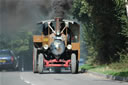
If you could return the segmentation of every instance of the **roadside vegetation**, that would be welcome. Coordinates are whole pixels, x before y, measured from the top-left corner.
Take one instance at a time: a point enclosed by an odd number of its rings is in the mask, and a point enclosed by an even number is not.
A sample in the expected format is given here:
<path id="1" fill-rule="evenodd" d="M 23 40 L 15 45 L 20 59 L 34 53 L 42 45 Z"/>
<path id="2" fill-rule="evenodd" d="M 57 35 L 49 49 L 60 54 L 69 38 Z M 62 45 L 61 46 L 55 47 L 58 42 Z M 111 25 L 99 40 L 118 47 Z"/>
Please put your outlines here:
<path id="1" fill-rule="evenodd" d="M 0 37 L 0 49 L 6 49 L 13 50 L 16 55 L 25 56 L 30 56 L 32 55 L 29 53 L 33 53 L 31 52 L 32 46 L 31 47 L 32 43 L 32 32 L 27 32 L 24 31 L 20 32 L 15 33 L 15 35 L 13 36 L 8 36 L 4 35 L 6 36 L 5 38 L 2 34 Z"/>
<path id="2" fill-rule="evenodd" d="M 33 47 L 32 43 L 33 45 L 32 40 L 32 34 L 33 36 L 32 32 L 24 31 L 22 29 L 22 32 L 18 32 L 14 34 L 9 36 L 5 35 L 0 35 L 0 49 L 7 49 L 12 50 L 15 54 L 15 55 L 20 57 L 19 60 L 20 58 L 20 63 L 21 61 L 23 65 L 24 63 L 24 68 L 27 69 L 31 69 L 32 67 L 32 50 L 33 48 L 32 45 Z"/>
<path id="3" fill-rule="evenodd" d="M 106 75 L 121 76 L 121 77 L 128 77 L 128 68 L 126 68 L 126 66 L 123 66 L 120 63 L 114 63 L 109 65 L 89 65 L 89 64 L 86 64 L 80 67 L 81 69 L 85 69 L 86 71 L 97 72 L 97 73 L 106 74 Z M 118 67 L 118 65 L 122 66 L 122 67 Z M 125 68 L 124 68 L 125 67 Z"/>
<path id="4" fill-rule="evenodd" d="M 124 76 L 128 76 L 128 18 L 126 15 L 125 0 L 74 0 L 73 8 L 72 10 L 74 18 L 75 18 L 82 23 L 83 37 L 86 49 L 87 49 L 87 53 L 88 53 L 86 57 L 87 61 L 86 60 L 86 65 L 81 67 L 83 68 L 97 72 L 106 74 Z"/>

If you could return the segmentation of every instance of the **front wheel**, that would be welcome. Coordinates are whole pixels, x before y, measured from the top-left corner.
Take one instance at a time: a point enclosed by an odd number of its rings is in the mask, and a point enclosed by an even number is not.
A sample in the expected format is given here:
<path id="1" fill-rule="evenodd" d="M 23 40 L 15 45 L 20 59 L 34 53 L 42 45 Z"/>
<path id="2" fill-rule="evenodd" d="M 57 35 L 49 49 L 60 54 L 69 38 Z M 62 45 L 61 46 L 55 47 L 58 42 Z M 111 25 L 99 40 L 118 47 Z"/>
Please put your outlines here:
<path id="1" fill-rule="evenodd" d="M 71 70 L 72 74 L 74 74 L 78 73 L 78 66 L 77 57 L 75 53 L 72 53 L 71 58 Z"/>
<path id="2" fill-rule="evenodd" d="M 43 65 L 44 67 L 43 58 L 44 58 L 43 54 L 40 53 L 38 57 L 38 71 L 40 74 L 43 73 Z"/>
<path id="3" fill-rule="evenodd" d="M 39 72 L 37 70 L 37 47 L 36 49 L 34 45 L 33 47 L 33 72 L 35 73 Z"/>

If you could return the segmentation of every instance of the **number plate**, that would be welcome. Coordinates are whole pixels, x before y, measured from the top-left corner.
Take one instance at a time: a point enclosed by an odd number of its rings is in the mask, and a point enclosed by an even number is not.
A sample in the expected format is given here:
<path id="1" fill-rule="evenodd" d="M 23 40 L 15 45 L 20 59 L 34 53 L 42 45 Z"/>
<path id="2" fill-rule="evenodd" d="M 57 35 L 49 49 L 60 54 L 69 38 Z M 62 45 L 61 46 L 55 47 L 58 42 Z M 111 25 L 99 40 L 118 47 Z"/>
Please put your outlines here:
<path id="1" fill-rule="evenodd" d="M 44 38 L 43 42 L 44 40 L 44 42 L 48 42 L 48 38 Z"/>
<path id="2" fill-rule="evenodd" d="M 0 60 L 0 62 L 4 62 L 3 63 L 7 61 L 5 60 Z"/>

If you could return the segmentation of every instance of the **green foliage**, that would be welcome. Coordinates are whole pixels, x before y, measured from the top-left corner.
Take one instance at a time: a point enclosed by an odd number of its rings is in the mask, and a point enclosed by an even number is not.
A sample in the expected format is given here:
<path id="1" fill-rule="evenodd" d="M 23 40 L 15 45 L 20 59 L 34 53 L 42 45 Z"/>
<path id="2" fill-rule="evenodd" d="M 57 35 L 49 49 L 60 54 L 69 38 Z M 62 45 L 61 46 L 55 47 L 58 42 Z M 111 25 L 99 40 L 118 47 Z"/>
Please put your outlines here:
<path id="1" fill-rule="evenodd" d="M 88 53 L 87 58 L 88 59 L 87 63 L 89 64 L 90 62 L 90 64 L 96 62 L 96 60 L 95 62 L 97 53 L 95 50 L 95 37 L 94 39 L 95 35 L 94 37 L 93 27 L 91 30 L 91 27 L 88 29 L 89 26 L 87 25 L 83 25 L 84 30 L 83 28 L 83 36 L 84 34 L 83 39 L 85 42 L 86 48 Z"/>
<path id="2" fill-rule="evenodd" d="M 120 60 L 117 62 L 110 64 L 109 67 L 116 70 L 120 70 L 120 69 L 124 70 L 128 70 L 127 66 L 128 68 L 128 52 L 125 51 L 127 50 L 123 50 L 123 51 L 118 53 L 120 56 Z"/>
<path id="3" fill-rule="evenodd" d="M 123 49 L 124 50 L 127 52 L 128 42 L 128 20 L 126 14 L 125 4 L 124 0 L 76 0 L 74 1 L 73 10 L 73 14 L 74 18 L 76 18 L 83 23 L 83 36 L 88 52 L 88 61 L 89 63 L 106 64 L 119 61 L 121 56 L 117 53 L 121 53 Z M 125 56 L 126 56 L 126 54 L 122 54 Z"/>
<path id="4" fill-rule="evenodd" d="M 74 3 L 72 11 L 74 17 L 81 21 L 85 21 L 85 17 L 87 20 L 90 15 L 90 13 L 91 9 L 90 11 L 91 7 L 89 7 L 89 4 L 84 0 L 74 0 Z"/>
<path id="5" fill-rule="evenodd" d="M 8 35 L 1 35 L 0 38 L 0 49 L 9 49 L 13 51 L 16 55 L 17 56 L 21 57 L 19 58 L 20 66 L 23 65 L 24 65 L 24 69 L 31 69 L 32 67 L 32 56 L 33 52 L 32 54 L 33 46 L 33 40 L 32 42 L 33 37 L 32 39 L 33 33 L 30 31 L 25 30 L 27 29 L 23 30 L 24 29 L 20 30 L 11 35 L 7 36 Z"/>
<path id="6" fill-rule="evenodd" d="M 82 65 L 80 68 L 83 69 L 89 70 L 95 68 L 93 65 L 87 64 Z"/>
<path id="7" fill-rule="evenodd" d="M 9 49 L 14 51 L 15 53 L 15 54 L 24 56 L 27 54 L 24 54 L 28 52 L 29 55 L 31 53 L 29 53 L 31 48 L 32 42 L 32 32 L 17 32 L 19 33 L 15 34 L 15 38 L 14 36 L 13 38 L 8 36 L 9 37 L 5 36 L 0 36 L 4 38 L 3 40 L 1 37 L 0 45 L 0 49 Z"/>
<path id="8" fill-rule="evenodd" d="M 73 10 L 72 10 L 74 18 L 76 18 L 83 23 L 82 27 L 83 29 L 82 30 L 82 34 L 86 36 L 83 36 L 83 39 L 86 45 L 86 48 L 88 52 L 88 58 L 87 56 L 88 60 L 88 64 L 89 63 L 95 62 L 96 55 L 97 53 L 94 48 L 95 44 L 94 46 L 95 42 L 95 37 L 94 39 L 95 35 L 94 32 L 95 34 L 94 28 L 92 22 L 90 22 L 91 18 L 91 8 L 93 7 L 89 6 L 89 4 L 84 0 L 74 0 Z"/>
<path id="9" fill-rule="evenodd" d="M 117 76 L 128 77 L 128 68 L 125 67 L 125 69 L 123 68 L 117 68 L 119 67 L 123 66 L 118 63 L 112 63 L 114 64 L 106 65 L 98 65 L 94 66 L 89 64 L 84 64 L 86 65 L 81 66 L 81 69 L 85 69 L 90 71 L 99 73 L 109 75 Z M 116 68 L 114 68 L 115 66 Z"/>

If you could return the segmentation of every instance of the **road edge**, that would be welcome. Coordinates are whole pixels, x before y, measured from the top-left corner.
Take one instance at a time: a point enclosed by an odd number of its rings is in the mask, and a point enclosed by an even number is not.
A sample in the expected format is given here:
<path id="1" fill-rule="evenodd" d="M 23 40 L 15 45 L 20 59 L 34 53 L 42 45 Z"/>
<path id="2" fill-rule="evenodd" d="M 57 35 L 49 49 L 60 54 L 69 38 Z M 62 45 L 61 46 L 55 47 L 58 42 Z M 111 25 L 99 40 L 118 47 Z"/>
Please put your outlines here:
<path id="1" fill-rule="evenodd" d="M 124 77 L 118 76 L 108 75 L 95 72 L 94 72 L 87 70 L 84 69 L 84 73 L 86 73 L 96 76 L 108 79 L 112 80 L 116 80 L 121 81 L 128 82 L 128 77 Z"/>

